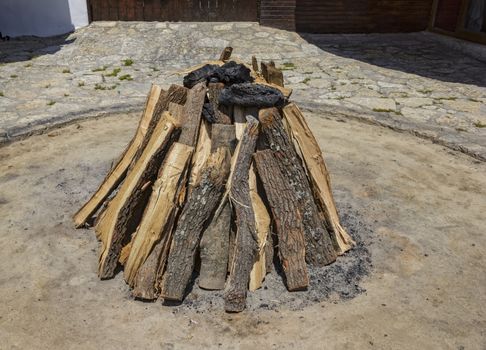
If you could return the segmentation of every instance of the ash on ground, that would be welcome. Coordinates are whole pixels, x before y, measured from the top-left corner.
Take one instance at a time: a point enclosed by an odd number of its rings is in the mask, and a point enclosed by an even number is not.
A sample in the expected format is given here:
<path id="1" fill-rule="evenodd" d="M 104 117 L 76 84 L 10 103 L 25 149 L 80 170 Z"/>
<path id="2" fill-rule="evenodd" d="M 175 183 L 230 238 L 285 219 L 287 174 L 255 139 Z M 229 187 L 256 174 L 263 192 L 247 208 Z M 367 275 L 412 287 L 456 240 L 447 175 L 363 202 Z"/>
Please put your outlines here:
<path id="1" fill-rule="evenodd" d="M 283 278 L 278 266 L 274 266 L 271 272 L 266 277 L 262 287 L 254 292 L 248 292 L 247 303 L 247 310 L 253 311 L 258 310 L 278 310 L 282 309 L 299 310 L 313 304 L 325 301 L 339 302 L 353 298 L 366 291 L 359 284 L 362 279 L 370 273 L 372 265 L 369 247 L 372 242 L 372 231 L 360 218 L 358 212 L 350 204 L 340 208 L 341 218 L 341 223 L 348 231 L 357 244 L 354 248 L 343 256 L 338 257 L 336 262 L 326 267 L 318 268 L 309 266 L 310 286 L 306 291 L 290 292 L 286 289 Z M 207 291 L 198 287 L 196 276 L 191 290 L 181 304 L 174 304 L 166 303 L 164 307 L 173 307 L 175 312 L 180 312 L 192 310 L 198 312 L 203 312 L 211 310 L 224 310 L 224 291 Z"/>

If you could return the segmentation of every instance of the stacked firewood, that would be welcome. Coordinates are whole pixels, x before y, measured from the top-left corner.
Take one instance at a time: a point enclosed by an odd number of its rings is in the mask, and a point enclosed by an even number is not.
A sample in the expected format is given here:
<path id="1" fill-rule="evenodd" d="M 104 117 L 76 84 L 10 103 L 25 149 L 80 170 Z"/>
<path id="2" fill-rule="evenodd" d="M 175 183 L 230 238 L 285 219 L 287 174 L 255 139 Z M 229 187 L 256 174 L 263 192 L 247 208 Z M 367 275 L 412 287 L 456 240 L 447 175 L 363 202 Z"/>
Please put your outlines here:
<path id="1" fill-rule="evenodd" d="M 331 190 L 329 177 L 320 149 L 299 108 L 289 100 L 292 91 L 284 87 L 283 73 L 272 62 L 259 65 L 255 57 L 249 66 L 236 59 L 230 60 L 232 49 L 226 48 L 218 61 L 212 61 L 190 69 L 184 79 L 184 86 L 173 85 L 166 91 L 156 85 L 152 86 L 137 130 L 129 145 L 91 198 L 74 217 L 76 228 L 94 223 L 97 238 L 101 241 L 98 273 L 101 279 L 113 278 L 119 266 L 123 266 L 125 280 L 130 286 L 134 297 L 145 300 L 182 301 L 196 272 L 198 286 L 211 290 L 225 290 L 225 309 L 229 312 L 240 312 L 245 308 L 247 292 L 260 288 L 266 275 L 274 266 L 274 260 L 282 266 L 288 291 L 305 290 L 309 285 L 308 265 L 320 267 L 330 264 L 355 244 L 340 224 Z"/>

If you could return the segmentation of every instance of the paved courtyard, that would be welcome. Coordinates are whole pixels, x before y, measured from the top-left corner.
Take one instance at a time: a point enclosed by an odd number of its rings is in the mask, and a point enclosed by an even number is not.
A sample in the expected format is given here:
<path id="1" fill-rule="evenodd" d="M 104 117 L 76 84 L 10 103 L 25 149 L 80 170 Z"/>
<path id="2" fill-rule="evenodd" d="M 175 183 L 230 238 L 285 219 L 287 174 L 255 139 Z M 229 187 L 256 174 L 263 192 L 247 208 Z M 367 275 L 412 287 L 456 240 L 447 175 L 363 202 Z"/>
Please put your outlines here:
<path id="1" fill-rule="evenodd" d="M 17 138 L 53 125 L 83 118 L 123 111 L 136 111 L 142 107 L 151 82 L 167 86 L 181 81 L 180 70 L 208 59 L 216 58 L 224 46 L 232 45 L 236 55 L 247 61 L 255 54 L 259 59 L 273 60 L 283 68 L 288 86 L 294 89 L 293 99 L 306 108 L 334 117 L 358 119 L 414 134 L 468 154 L 478 159 L 486 160 L 486 64 L 450 47 L 435 35 L 427 33 L 376 35 L 303 35 L 260 26 L 255 23 L 142 23 L 98 22 L 69 35 L 47 39 L 25 38 L 0 43 L 0 142 Z"/>

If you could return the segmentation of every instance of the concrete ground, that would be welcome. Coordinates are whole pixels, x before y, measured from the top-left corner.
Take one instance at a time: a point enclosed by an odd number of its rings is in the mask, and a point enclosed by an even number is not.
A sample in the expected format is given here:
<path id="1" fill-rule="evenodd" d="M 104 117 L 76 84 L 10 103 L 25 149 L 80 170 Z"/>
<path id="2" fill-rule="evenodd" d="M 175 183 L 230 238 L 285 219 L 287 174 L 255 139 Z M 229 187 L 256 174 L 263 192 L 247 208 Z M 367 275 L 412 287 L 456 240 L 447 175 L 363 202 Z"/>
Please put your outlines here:
<path id="1" fill-rule="evenodd" d="M 174 82 L 180 83 L 181 77 L 173 72 L 205 60 L 218 57 L 221 50 L 228 45 L 235 47 L 235 54 L 249 61 L 252 55 L 265 60 L 273 60 L 284 69 L 287 84 L 295 90 L 293 98 L 302 105 L 317 111 L 360 119 L 409 132 L 485 160 L 486 154 L 486 63 L 464 53 L 454 40 L 427 33 L 378 35 L 302 35 L 260 26 L 254 23 L 134 23 L 97 22 L 70 35 L 46 39 L 27 38 L 0 43 L 0 140 L 6 141 L 52 125 L 89 116 L 139 110 L 152 81 L 166 86 Z M 485 55 L 476 54 L 482 49 L 475 47 L 475 56 L 484 59 Z"/>
<path id="2" fill-rule="evenodd" d="M 102 180 L 112 161 L 119 155 L 134 132 L 137 122 L 134 116 L 119 115 L 83 122 L 0 147 L 0 217 L 2 257 L 0 264 L 0 349 L 256 349 L 421 349 L 482 350 L 486 348 L 486 277 L 484 273 L 486 244 L 484 217 L 486 210 L 486 164 L 463 154 L 404 133 L 351 120 L 327 119 L 318 114 L 308 114 L 309 122 L 325 152 L 341 217 L 356 213 L 362 226 L 370 228 L 373 238 L 368 247 L 371 254 L 371 271 L 358 285 L 366 291 L 349 300 L 342 299 L 336 294 L 298 310 L 292 310 L 282 305 L 271 310 L 260 308 L 236 315 L 224 313 L 220 307 L 202 309 L 165 306 L 131 300 L 127 288 L 120 275 L 108 282 L 97 279 L 98 244 L 92 230 L 74 230 L 71 216 Z"/>

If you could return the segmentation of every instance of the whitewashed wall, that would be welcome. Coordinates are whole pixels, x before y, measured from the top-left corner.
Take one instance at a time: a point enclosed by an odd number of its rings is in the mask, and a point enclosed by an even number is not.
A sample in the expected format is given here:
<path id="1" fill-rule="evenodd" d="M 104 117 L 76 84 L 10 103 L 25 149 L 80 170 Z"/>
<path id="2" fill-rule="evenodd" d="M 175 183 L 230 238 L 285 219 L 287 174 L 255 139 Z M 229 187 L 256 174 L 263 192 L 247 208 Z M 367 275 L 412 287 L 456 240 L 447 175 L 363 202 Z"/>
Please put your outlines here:
<path id="1" fill-rule="evenodd" d="M 24 35 L 49 36 L 63 34 L 88 24 L 88 17 L 86 0 L 0 0 L 0 31 L 4 35 L 8 35 L 12 37 Z"/>

